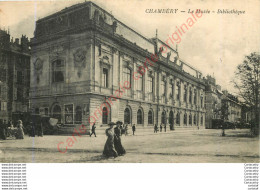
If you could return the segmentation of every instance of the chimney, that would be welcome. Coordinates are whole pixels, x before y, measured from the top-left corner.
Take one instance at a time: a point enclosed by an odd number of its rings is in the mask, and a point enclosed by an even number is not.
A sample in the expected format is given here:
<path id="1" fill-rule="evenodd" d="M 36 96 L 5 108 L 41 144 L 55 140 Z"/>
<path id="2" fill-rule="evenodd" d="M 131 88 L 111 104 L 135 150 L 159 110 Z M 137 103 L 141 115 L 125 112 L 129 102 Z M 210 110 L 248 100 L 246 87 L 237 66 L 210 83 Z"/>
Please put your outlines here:
<path id="1" fill-rule="evenodd" d="M 21 46 L 23 51 L 27 51 L 29 48 L 29 42 L 28 37 L 25 36 L 27 35 L 22 35 L 21 40 Z"/>

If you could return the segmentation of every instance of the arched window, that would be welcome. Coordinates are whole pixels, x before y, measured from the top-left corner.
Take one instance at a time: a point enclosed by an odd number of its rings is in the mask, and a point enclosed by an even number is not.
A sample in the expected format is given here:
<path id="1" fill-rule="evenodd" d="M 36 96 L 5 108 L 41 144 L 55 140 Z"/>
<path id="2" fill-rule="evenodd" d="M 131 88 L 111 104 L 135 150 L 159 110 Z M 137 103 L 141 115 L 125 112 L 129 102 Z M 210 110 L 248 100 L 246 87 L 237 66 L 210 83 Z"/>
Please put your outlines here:
<path id="1" fill-rule="evenodd" d="M 193 122 L 195 126 L 196 124 L 196 114 L 194 114 L 194 117 Z"/>
<path id="2" fill-rule="evenodd" d="M 58 82 L 64 82 L 65 74 L 65 68 L 64 61 L 59 59 L 58 59 L 52 62 L 52 81 L 53 83 Z"/>
<path id="3" fill-rule="evenodd" d="M 54 118 L 58 119 L 58 123 L 61 123 L 61 107 L 59 105 L 55 105 L 53 109 L 53 118 Z"/>
<path id="4" fill-rule="evenodd" d="M 189 118 L 189 125 L 192 125 L 192 115 L 190 113 Z"/>
<path id="5" fill-rule="evenodd" d="M 187 125 L 187 114 L 185 112 L 184 116 L 184 120 L 183 121 L 184 125 Z"/>
<path id="6" fill-rule="evenodd" d="M 151 124 L 149 125 L 153 124 L 153 111 L 151 110 L 149 110 L 148 115 L 148 124 Z"/>
<path id="7" fill-rule="evenodd" d="M 166 124 L 166 113 L 167 112 L 163 111 L 161 117 L 161 122 L 162 124 Z"/>
<path id="8" fill-rule="evenodd" d="M 131 122 L 131 112 L 129 108 L 126 108 L 124 111 L 124 123 L 126 124 L 130 124 Z"/>
<path id="9" fill-rule="evenodd" d="M 179 111 L 176 115 L 176 124 L 179 125 L 180 125 L 180 115 Z"/>
<path id="10" fill-rule="evenodd" d="M 75 115 L 75 123 L 77 124 L 81 124 L 82 122 L 82 108 L 79 106 L 77 106 L 75 112 L 76 112 Z"/>
<path id="11" fill-rule="evenodd" d="M 107 107 L 103 107 L 102 114 L 102 124 L 108 124 L 108 111 Z"/>
<path id="12" fill-rule="evenodd" d="M 141 109 L 139 109 L 137 113 L 137 124 L 143 124 L 143 114 Z"/>

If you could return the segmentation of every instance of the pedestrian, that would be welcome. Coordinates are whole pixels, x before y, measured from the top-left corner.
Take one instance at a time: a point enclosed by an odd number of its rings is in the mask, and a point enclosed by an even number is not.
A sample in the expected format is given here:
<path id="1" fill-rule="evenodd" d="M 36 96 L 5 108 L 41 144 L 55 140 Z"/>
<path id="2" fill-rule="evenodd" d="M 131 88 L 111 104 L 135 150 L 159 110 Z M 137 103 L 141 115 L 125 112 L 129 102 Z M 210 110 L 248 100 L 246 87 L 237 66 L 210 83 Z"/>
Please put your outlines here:
<path id="1" fill-rule="evenodd" d="M 7 124 L 6 120 L 4 120 L 4 125 L 3 123 L 4 127 L 5 135 L 7 138 L 8 126 L 8 122 Z"/>
<path id="2" fill-rule="evenodd" d="M 107 140 L 104 147 L 103 155 L 106 157 L 114 157 L 114 158 L 118 156 L 118 155 L 115 149 L 114 142 L 114 136 L 115 138 L 113 127 L 116 124 L 113 122 L 111 122 L 107 125 L 109 125 L 109 127 L 110 128 L 106 129 L 106 132 Z"/>
<path id="3" fill-rule="evenodd" d="M 128 125 L 126 123 L 125 128 L 125 136 L 128 135 Z"/>
<path id="4" fill-rule="evenodd" d="M 43 137 L 43 129 L 42 122 L 41 122 L 39 124 L 38 122 L 37 130 L 37 134 L 39 138 L 39 136 Z"/>
<path id="5" fill-rule="evenodd" d="M 2 121 L 0 119 L 0 139 L 6 140 L 6 132 L 5 127 Z"/>
<path id="6" fill-rule="evenodd" d="M 224 136 L 225 136 L 225 124 L 223 124 L 222 126 L 221 124 L 222 131 L 221 135 Z"/>
<path id="7" fill-rule="evenodd" d="M 31 123 L 30 121 L 29 127 L 28 125 L 29 130 L 30 128 L 29 137 L 32 136 L 30 137 L 35 137 L 35 126 L 32 121 Z"/>
<path id="8" fill-rule="evenodd" d="M 165 123 L 164 127 L 165 133 L 166 131 L 166 125 Z"/>
<path id="9" fill-rule="evenodd" d="M 95 122 L 92 126 L 92 130 L 91 128 L 92 133 L 90 135 L 91 138 L 92 134 L 94 134 L 96 138 L 96 134 L 95 131 L 96 129 Z"/>
<path id="10" fill-rule="evenodd" d="M 162 124 L 162 122 L 160 125 L 160 132 L 162 132 L 162 127 L 163 129 Z"/>
<path id="11" fill-rule="evenodd" d="M 7 136 L 12 137 L 16 136 L 15 135 L 15 131 L 14 133 L 15 129 L 11 120 L 9 120 L 8 129 L 8 131 Z"/>
<path id="12" fill-rule="evenodd" d="M 119 120 L 116 124 L 116 127 L 114 129 L 114 135 L 115 133 L 114 142 L 115 150 L 116 150 L 119 156 L 121 156 L 125 154 L 126 152 L 123 146 L 122 145 L 121 140 L 121 136 L 120 138 L 121 134 L 120 129 L 121 123 Z"/>
<path id="13" fill-rule="evenodd" d="M 157 133 L 158 129 L 157 123 L 156 125 L 155 123 L 154 129 L 154 133 Z"/>
<path id="14" fill-rule="evenodd" d="M 134 123 L 132 126 L 132 131 L 134 136 L 135 134 L 136 127 Z"/>
<path id="15" fill-rule="evenodd" d="M 18 120 L 18 122 L 17 129 L 18 127 L 16 135 L 16 139 L 24 139 L 24 133 L 22 120 Z"/>

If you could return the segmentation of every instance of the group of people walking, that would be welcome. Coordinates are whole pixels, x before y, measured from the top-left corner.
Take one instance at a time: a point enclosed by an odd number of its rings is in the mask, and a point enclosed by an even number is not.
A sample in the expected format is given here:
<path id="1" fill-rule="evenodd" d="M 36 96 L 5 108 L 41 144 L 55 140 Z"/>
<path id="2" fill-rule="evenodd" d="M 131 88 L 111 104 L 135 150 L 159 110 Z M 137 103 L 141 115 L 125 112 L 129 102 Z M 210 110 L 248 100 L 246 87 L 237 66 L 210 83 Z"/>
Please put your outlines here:
<path id="1" fill-rule="evenodd" d="M 122 144 L 121 139 L 121 130 L 122 122 L 118 121 L 117 123 L 111 122 L 109 123 L 109 127 L 106 131 L 107 140 L 104 147 L 103 155 L 106 157 L 115 157 L 124 155 L 126 152 Z M 114 128 L 115 124 L 117 126 Z"/>
<path id="2" fill-rule="evenodd" d="M 154 133 L 157 133 L 159 130 L 160 128 L 160 132 L 164 131 L 163 130 L 163 128 L 165 133 L 167 128 L 166 124 L 161 123 L 159 128 L 158 128 L 157 124 L 155 124 L 154 129 Z M 173 130 L 174 130 L 173 126 L 171 124 L 170 129 Z"/>

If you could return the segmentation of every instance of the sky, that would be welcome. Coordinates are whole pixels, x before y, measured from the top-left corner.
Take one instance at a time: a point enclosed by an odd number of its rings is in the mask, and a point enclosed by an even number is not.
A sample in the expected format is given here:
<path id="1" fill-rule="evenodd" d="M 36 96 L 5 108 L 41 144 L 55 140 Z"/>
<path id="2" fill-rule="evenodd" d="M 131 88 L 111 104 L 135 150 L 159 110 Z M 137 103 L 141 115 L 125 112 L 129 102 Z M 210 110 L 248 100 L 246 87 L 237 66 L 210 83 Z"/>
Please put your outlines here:
<path id="1" fill-rule="evenodd" d="M 204 13 L 200 19 L 181 37 L 181 41 L 178 45 L 178 49 L 180 58 L 202 72 L 203 76 L 210 75 L 215 77 L 217 82 L 222 88 L 227 90 L 236 95 L 237 91 L 233 86 L 231 82 L 234 78 L 234 73 L 238 64 L 241 64 L 245 56 L 253 52 L 260 52 L 260 0 L 213 0 L 209 1 L 203 0 L 142 0 L 93 0 L 93 2 L 112 14 L 119 20 L 149 39 L 155 37 L 156 29 L 158 30 L 158 36 L 162 41 L 166 41 L 172 33 L 176 31 L 176 27 L 180 27 L 191 15 L 187 10 L 201 9 L 202 11 L 211 10 L 210 14 Z M 66 0 L 68 1 L 43 1 L 0 1 L 0 27 L 7 29 L 9 28 L 11 36 L 20 38 L 22 34 L 26 34 L 29 38 L 33 38 L 33 33 L 35 29 L 35 21 L 70 6 L 85 1 Z M 159 9 L 161 8 L 178 9 L 177 13 L 166 14 L 150 13 L 146 13 L 146 9 Z M 238 15 L 236 14 L 217 14 L 218 9 L 223 9 L 245 11 L 245 14 Z M 181 10 L 186 12 L 181 14 Z"/>

